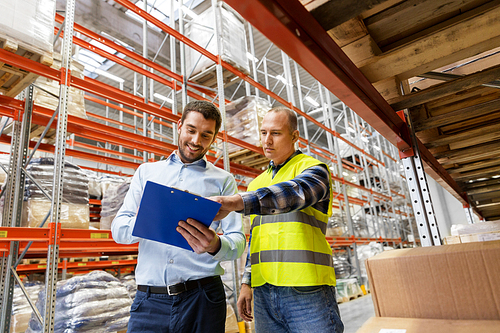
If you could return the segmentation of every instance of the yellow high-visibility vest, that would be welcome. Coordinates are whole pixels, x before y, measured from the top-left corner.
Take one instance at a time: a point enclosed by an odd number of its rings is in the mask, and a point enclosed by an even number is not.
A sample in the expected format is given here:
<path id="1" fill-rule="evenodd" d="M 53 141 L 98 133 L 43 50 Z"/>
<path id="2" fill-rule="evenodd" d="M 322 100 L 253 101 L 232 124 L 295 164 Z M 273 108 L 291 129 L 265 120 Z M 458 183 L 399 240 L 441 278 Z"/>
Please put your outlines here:
<path id="1" fill-rule="evenodd" d="M 330 184 L 330 199 L 328 213 L 325 214 L 311 207 L 288 213 L 273 215 L 251 215 L 251 230 L 252 236 L 250 249 L 251 261 L 251 287 L 257 287 L 267 283 L 277 286 L 302 286 L 335 285 L 335 274 L 332 257 L 332 251 L 325 237 L 328 220 L 332 212 L 333 192 Z M 305 154 L 298 154 L 285 164 L 277 173 L 273 179 L 271 168 L 260 175 L 249 184 L 248 191 L 252 191 L 285 181 L 291 180 L 308 168 L 325 164 Z"/>

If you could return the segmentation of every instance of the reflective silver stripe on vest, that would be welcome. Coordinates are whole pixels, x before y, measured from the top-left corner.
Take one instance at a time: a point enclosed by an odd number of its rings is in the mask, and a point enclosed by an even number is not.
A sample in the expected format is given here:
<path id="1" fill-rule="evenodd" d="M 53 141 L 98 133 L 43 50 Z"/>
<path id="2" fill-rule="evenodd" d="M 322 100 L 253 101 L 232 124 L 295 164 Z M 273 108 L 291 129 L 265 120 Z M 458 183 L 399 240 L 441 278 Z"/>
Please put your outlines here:
<path id="1" fill-rule="evenodd" d="M 259 259 L 259 253 L 255 253 L 251 254 L 251 264 L 258 264 L 261 262 L 280 262 L 303 263 L 309 263 L 333 267 L 333 263 L 332 256 L 329 254 L 320 253 L 306 250 L 270 250 L 266 251 L 260 251 L 260 262 Z"/>
<path id="2" fill-rule="evenodd" d="M 254 219 L 252 223 L 251 230 L 256 226 L 268 223 L 283 222 L 299 222 L 307 224 L 320 229 L 324 236 L 326 234 L 327 224 L 318 220 L 313 216 L 311 216 L 300 211 L 296 211 L 294 212 L 284 213 L 284 214 L 257 216 Z"/>

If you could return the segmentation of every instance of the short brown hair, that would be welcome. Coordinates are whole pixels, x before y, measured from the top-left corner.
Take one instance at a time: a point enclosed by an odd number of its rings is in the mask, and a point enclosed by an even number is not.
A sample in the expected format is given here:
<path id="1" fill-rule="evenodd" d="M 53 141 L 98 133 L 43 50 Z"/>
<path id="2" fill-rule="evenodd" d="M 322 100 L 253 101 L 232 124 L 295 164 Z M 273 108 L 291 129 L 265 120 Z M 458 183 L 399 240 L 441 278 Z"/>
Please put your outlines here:
<path id="1" fill-rule="evenodd" d="M 181 121 L 183 123 L 188 113 L 194 111 L 201 113 L 205 119 L 210 120 L 215 120 L 216 126 L 214 135 L 218 134 L 221 124 L 222 120 L 220 112 L 218 108 L 212 103 L 207 101 L 200 100 L 196 100 L 190 102 L 186 105 L 182 114 Z"/>
<path id="2" fill-rule="evenodd" d="M 297 130 L 298 130 L 298 122 L 296 113 L 290 109 L 284 106 L 278 106 L 273 108 L 268 112 L 276 112 L 274 113 L 282 112 L 286 113 L 288 120 L 288 124 L 290 132 L 291 133 L 292 133 Z"/>

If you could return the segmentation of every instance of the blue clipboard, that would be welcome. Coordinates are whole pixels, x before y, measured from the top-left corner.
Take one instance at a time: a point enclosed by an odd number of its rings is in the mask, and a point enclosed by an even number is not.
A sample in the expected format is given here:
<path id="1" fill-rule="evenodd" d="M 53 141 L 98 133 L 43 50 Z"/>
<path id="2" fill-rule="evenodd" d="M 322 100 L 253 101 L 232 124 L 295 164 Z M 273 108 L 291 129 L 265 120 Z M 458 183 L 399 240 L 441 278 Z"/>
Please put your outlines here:
<path id="1" fill-rule="evenodd" d="M 184 238 L 176 229 L 180 220 L 186 221 L 187 218 L 192 218 L 209 227 L 222 204 L 188 192 L 149 181 L 146 182 L 132 235 L 143 238 L 164 243 L 182 248 L 188 250 L 193 251 L 189 244 Z"/>

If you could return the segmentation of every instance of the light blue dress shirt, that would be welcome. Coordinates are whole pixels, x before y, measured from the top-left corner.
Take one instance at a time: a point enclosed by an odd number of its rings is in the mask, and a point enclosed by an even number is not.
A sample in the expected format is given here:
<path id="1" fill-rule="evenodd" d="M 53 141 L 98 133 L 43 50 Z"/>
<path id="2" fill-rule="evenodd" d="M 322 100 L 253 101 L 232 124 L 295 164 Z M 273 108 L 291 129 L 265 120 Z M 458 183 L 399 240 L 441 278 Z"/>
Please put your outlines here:
<path id="1" fill-rule="evenodd" d="M 218 275 L 222 275 L 224 271 L 220 265 L 220 261 L 237 259 L 243 253 L 245 246 L 245 237 L 240 214 L 233 212 L 220 221 L 213 221 L 211 226 L 215 231 L 220 227 L 223 233 L 220 237 L 221 247 L 218 253 L 213 256 L 207 253 L 201 254 L 158 242 L 131 236 L 135 224 L 137 212 L 146 182 L 150 181 L 184 190 L 207 197 L 211 196 L 230 195 L 237 193 L 237 186 L 233 176 L 229 173 L 216 167 L 204 158 L 189 164 L 184 164 L 175 152 L 163 161 L 142 164 L 134 174 L 130 187 L 123 204 L 112 223 L 111 229 L 113 238 L 117 243 L 130 244 L 139 242 L 138 261 L 135 274 L 136 281 L 138 285 L 166 286 L 189 280 Z M 171 232 L 177 232 L 173 226 Z"/>

